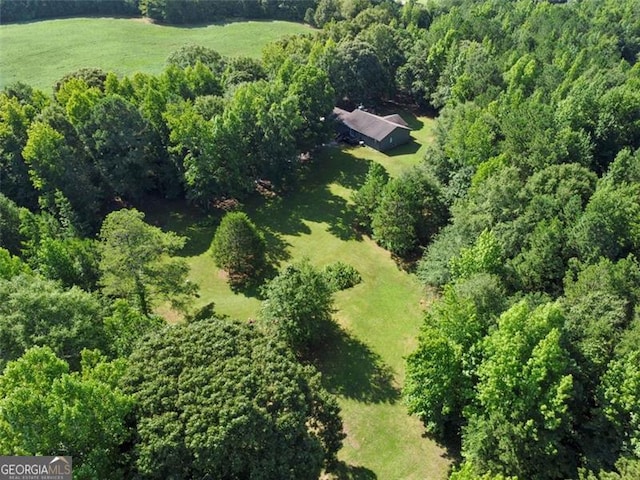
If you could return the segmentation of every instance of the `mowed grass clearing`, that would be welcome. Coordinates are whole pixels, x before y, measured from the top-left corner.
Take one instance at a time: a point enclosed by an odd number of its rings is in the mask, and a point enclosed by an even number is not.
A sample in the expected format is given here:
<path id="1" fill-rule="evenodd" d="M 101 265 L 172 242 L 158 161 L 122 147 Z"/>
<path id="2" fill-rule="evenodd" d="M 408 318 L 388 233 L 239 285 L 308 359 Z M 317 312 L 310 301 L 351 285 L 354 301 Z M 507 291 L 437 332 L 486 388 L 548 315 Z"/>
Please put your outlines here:
<path id="1" fill-rule="evenodd" d="M 407 152 L 388 157 L 367 147 L 348 148 L 327 147 L 321 153 L 301 189 L 285 198 L 245 206 L 245 211 L 265 234 L 273 260 L 281 265 L 306 257 L 319 268 L 339 259 L 356 267 L 363 279 L 362 284 L 336 294 L 335 317 L 339 326 L 317 353 L 317 364 L 322 372 L 326 387 L 338 396 L 347 435 L 339 458 L 345 462 L 340 478 L 393 480 L 406 479 L 445 479 L 450 464 L 445 451 L 430 440 L 423 437 L 424 428 L 416 418 L 409 416 L 400 396 L 404 375 L 404 357 L 415 348 L 424 309 L 429 300 L 417 279 L 399 268 L 388 253 L 366 237 L 359 237 L 351 227 L 353 219 L 349 209 L 350 195 L 362 184 L 372 157 L 397 174 L 420 160 L 419 149 L 409 146 Z M 258 317 L 260 302 L 256 292 L 232 292 L 207 251 L 218 219 L 198 217 L 192 210 L 173 208 L 169 216 L 166 211 L 149 211 L 149 218 L 190 237 L 185 253 L 191 268 L 191 279 L 200 285 L 199 305 L 214 301 L 218 312 L 242 320 Z M 412 117 L 422 128 L 412 134 L 418 138 L 429 138 L 433 120 Z"/>
<path id="2" fill-rule="evenodd" d="M 122 76 L 140 72 L 156 74 L 161 72 L 170 53 L 185 44 L 198 44 L 212 48 L 227 56 L 246 56 L 259 57 L 265 44 L 284 36 L 308 32 L 310 27 L 297 23 L 280 21 L 247 21 L 203 26 L 177 27 L 152 24 L 141 19 L 103 18 L 70 18 L 18 24 L 0 25 L 0 88 L 16 81 L 21 81 L 48 92 L 56 81 L 66 74 L 84 67 L 98 67 Z"/>

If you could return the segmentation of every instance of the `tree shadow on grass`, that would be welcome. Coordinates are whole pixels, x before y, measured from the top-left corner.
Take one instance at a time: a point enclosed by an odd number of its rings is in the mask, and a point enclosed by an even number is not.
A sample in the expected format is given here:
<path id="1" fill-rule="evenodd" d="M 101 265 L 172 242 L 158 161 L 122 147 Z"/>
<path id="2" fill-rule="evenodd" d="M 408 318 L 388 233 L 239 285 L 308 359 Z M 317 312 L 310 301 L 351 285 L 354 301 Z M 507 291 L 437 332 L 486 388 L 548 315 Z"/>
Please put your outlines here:
<path id="1" fill-rule="evenodd" d="M 394 403 L 400 398 L 400 392 L 398 386 L 395 382 L 392 370 L 384 364 L 380 356 L 374 352 L 363 342 L 346 332 L 338 325 L 332 322 L 327 332 L 322 345 L 311 354 L 315 365 L 322 374 L 323 383 L 328 392 L 367 403 Z"/>
<path id="2" fill-rule="evenodd" d="M 187 257 L 200 255 L 206 252 L 210 247 L 219 219 L 214 219 L 209 218 L 193 223 L 179 233 L 187 238 L 185 245 L 180 252 L 180 255 Z"/>
<path id="3" fill-rule="evenodd" d="M 292 217 L 301 220 L 328 224 L 328 231 L 336 237 L 344 241 L 361 239 L 359 232 L 354 228 L 355 222 L 355 214 L 345 199 L 332 193 L 328 186 L 318 186 L 314 188 L 302 191 L 298 197 L 294 207 L 291 210 Z"/>
<path id="4" fill-rule="evenodd" d="M 350 190 L 357 190 L 363 183 L 371 161 L 359 159 L 340 149 L 326 146 L 317 156 L 315 161 L 306 172 L 297 190 L 288 195 L 267 200 L 260 197 L 250 198 L 242 210 L 246 211 L 264 234 L 269 254 L 268 263 L 276 268 L 281 263 L 290 259 L 289 244 L 282 239 L 283 235 L 300 235 L 311 234 L 311 230 L 307 222 L 326 223 L 330 233 L 342 240 L 361 240 L 361 234 L 354 228 L 355 216 L 345 197 L 331 192 L 331 184 Z M 181 256 L 196 256 L 205 253 L 209 248 L 216 228 L 225 212 L 219 211 L 205 213 L 183 201 L 172 201 L 159 198 L 151 198 L 146 201 L 144 210 L 153 224 L 186 237 L 187 241 L 180 253 Z"/>
<path id="5" fill-rule="evenodd" d="M 388 151 L 384 152 L 387 156 L 392 157 L 403 155 L 408 155 L 415 154 L 419 150 L 421 146 L 416 140 L 412 138 L 408 143 L 399 146 L 392 149 Z"/>
<path id="6" fill-rule="evenodd" d="M 179 253 L 180 256 L 196 256 L 205 252 L 209 249 L 215 230 L 221 219 L 223 213 L 206 213 L 182 200 L 168 200 L 160 197 L 148 196 L 139 208 L 145 212 L 147 222 L 164 230 L 174 232 L 181 236 L 186 237 L 186 243 Z"/>
<path id="7" fill-rule="evenodd" d="M 417 117 L 413 114 L 406 111 L 402 113 L 402 117 L 407 123 L 412 130 L 421 130 L 424 126 L 424 122 Z"/>
<path id="8" fill-rule="evenodd" d="M 268 266 L 265 273 L 265 278 L 272 278 L 269 274 L 269 272 L 277 271 L 277 268 L 280 263 L 290 260 L 291 254 L 289 251 L 290 243 L 283 239 L 282 235 L 274 231 L 270 228 L 262 228 L 261 231 L 265 240 L 266 246 L 266 261 Z"/>
<path id="9" fill-rule="evenodd" d="M 437 437 L 425 433 L 424 437 L 436 442 L 439 446 L 443 447 L 445 451 L 442 456 L 452 462 L 452 468 L 460 466 L 463 460 L 462 455 L 462 435 L 460 429 L 452 427 L 447 429 L 443 435 Z"/>
<path id="10" fill-rule="evenodd" d="M 359 234 L 353 227 L 355 217 L 344 198 L 332 193 L 327 185 L 304 186 L 298 191 L 290 195 L 272 200 L 267 203 L 256 206 L 254 218 L 260 229 L 273 237 L 278 237 L 282 235 L 298 236 L 312 234 L 311 227 L 305 222 L 326 223 L 330 233 L 343 240 L 360 239 Z"/>
<path id="11" fill-rule="evenodd" d="M 377 475 L 367 467 L 350 465 L 343 461 L 337 464 L 329 473 L 329 478 L 332 480 L 377 480 Z"/>
<path id="12" fill-rule="evenodd" d="M 360 159 L 341 149 L 329 147 L 320 155 L 314 166 L 318 180 L 325 183 L 335 182 L 337 184 L 349 189 L 356 190 L 363 184 L 371 162 L 367 160 Z"/>

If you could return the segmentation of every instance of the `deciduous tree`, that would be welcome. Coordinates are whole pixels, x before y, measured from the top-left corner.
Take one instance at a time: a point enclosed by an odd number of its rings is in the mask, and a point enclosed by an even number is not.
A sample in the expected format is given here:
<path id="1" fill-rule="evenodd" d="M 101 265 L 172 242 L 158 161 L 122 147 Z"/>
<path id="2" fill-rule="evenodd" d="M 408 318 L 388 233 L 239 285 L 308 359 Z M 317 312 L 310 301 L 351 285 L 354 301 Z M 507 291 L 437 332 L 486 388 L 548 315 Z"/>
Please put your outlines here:
<path id="1" fill-rule="evenodd" d="M 132 435 L 126 421 L 133 407 L 133 399 L 124 394 L 117 384 L 124 371 L 125 361 L 108 362 L 96 351 L 84 350 L 82 358 L 82 371 L 70 373 L 68 364 L 47 347 L 32 347 L 20 358 L 9 363 L 0 377 L 0 448 L 6 455 L 69 455 L 73 457 L 73 477 L 94 480 L 125 478 L 126 457 L 121 453 Z"/>
<path id="2" fill-rule="evenodd" d="M 197 287 L 186 279 L 188 267 L 184 260 L 169 257 L 184 245 L 185 239 L 172 232 L 164 232 L 159 228 L 145 223 L 143 213 L 133 209 L 123 209 L 110 214 L 105 218 L 100 233 L 101 247 L 100 271 L 102 275 L 100 282 L 105 294 L 129 299 L 138 306 L 143 314 L 149 315 L 157 301 L 162 299 L 168 300 L 177 308 L 186 309 L 188 299 L 194 295 Z"/>
<path id="3" fill-rule="evenodd" d="M 125 389 L 137 402 L 137 427 L 138 439 L 135 446 L 135 460 L 139 474 L 151 479 L 212 477 L 221 479 L 244 478 L 317 479 L 324 462 L 333 460 L 341 444 L 342 428 L 336 401 L 323 390 L 312 370 L 299 364 L 285 345 L 259 332 L 256 327 L 227 320 L 210 319 L 168 327 L 145 340 L 133 353 L 124 383 Z"/>
<path id="4" fill-rule="evenodd" d="M 439 438 L 458 432 L 465 423 L 464 410 L 475 401 L 475 388 L 477 380 L 477 369 L 482 359 L 482 343 L 486 334 L 495 323 L 498 316 L 505 307 L 504 290 L 495 276 L 481 274 L 446 286 L 442 297 L 428 310 L 419 339 L 419 346 L 407 359 L 407 378 L 403 392 L 410 411 L 421 418 L 427 430 Z"/>
<path id="5" fill-rule="evenodd" d="M 485 344 L 484 360 L 478 369 L 477 406 L 464 431 L 464 456 L 482 470 L 531 479 L 541 479 L 571 476 L 575 460 L 567 447 L 568 436 L 571 426 L 572 415 L 569 406 L 573 396 L 573 379 L 570 372 L 571 360 L 563 345 L 564 314 L 556 304 L 546 304 L 533 309 L 524 300 L 509 309 L 500 317 L 497 328 L 488 337 Z"/>
<path id="6" fill-rule="evenodd" d="M 354 204 L 354 210 L 358 227 L 362 228 L 366 232 L 371 233 L 371 226 L 374 212 L 379 204 L 384 188 L 388 181 L 388 174 L 382 165 L 376 162 L 372 162 L 369 167 L 364 183 L 353 195 L 352 200 Z"/>
<path id="7" fill-rule="evenodd" d="M 265 300 L 262 307 L 262 316 L 267 325 L 285 340 L 295 351 L 304 354 L 321 338 L 328 327 L 331 320 L 333 300 L 331 289 L 322 273 L 310 264 L 308 260 L 286 266 L 279 275 L 268 283 L 264 290 Z"/>
<path id="8" fill-rule="evenodd" d="M 372 226 L 373 236 L 376 241 L 396 255 L 405 256 L 413 253 L 419 245 L 425 245 L 446 221 L 448 217 L 448 212 L 438 187 L 434 180 L 423 171 L 415 169 L 400 177 L 393 179 L 386 184 L 379 203 L 372 216 Z"/>
<path id="9" fill-rule="evenodd" d="M 99 100 L 91 107 L 86 119 L 79 124 L 79 128 L 88 147 L 98 170 L 112 194 L 129 199 L 139 198 L 149 187 L 154 165 L 154 140 L 149 124 L 133 104 L 118 95 L 109 95 Z"/>
<path id="10" fill-rule="evenodd" d="M 31 346 L 48 346 L 58 355 L 70 363 L 72 368 L 77 369 L 79 365 L 80 351 L 85 348 L 106 350 L 106 340 L 102 323 L 102 308 L 98 300 L 94 296 L 75 287 L 65 291 L 55 282 L 30 275 L 20 275 L 9 280 L 0 280 L 0 363 L 17 359 Z"/>

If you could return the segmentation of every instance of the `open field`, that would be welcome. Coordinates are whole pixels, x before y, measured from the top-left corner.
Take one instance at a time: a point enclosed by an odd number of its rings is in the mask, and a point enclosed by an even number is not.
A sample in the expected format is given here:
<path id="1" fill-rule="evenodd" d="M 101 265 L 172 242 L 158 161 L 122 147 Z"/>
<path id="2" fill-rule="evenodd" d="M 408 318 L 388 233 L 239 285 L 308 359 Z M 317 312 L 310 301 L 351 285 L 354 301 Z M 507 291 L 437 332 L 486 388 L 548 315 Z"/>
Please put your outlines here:
<path id="1" fill-rule="evenodd" d="M 352 218 L 348 209 L 350 195 L 363 182 L 371 158 L 381 162 L 395 174 L 419 160 L 418 151 L 400 152 L 388 157 L 367 147 L 357 147 L 344 150 L 328 146 L 320 155 L 308 178 L 298 192 L 278 200 L 247 205 L 245 211 L 265 234 L 274 261 L 281 264 L 307 257 L 319 268 L 338 259 L 351 264 L 362 274 L 363 283 L 336 295 L 336 319 L 340 325 L 317 355 L 317 362 L 329 390 L 338 395 L 347 434 L 340 457 L 345 463 L 342 478 L 393 480 L 398 479 L 445 479 L 450 462 L 442 448 L 422 436 L 424 429 L 418 420 L 408 415 L 399 395 L 404 376 L 404 357 L 413 350 L 424 309 L 429 300 L 415 277 L 398 268 L 389 253 L 367 238 L 356 235 L 350 226 Z M 232 293 L 207 251 L 215 228 L 215 220 L 200 217 L 183 208 L 172 213 L 150 210 L 149 219 L 167 222 L 165 226 L 188 236 L 190 240 L 184 252 L 191 266 L 191 278 L 201 286 L 200 305 L 214 300 L 217 312 L 241 319 L 256 318 L 261 303 L 255 291 Z M 420 117 L 421 130 L 413 133 L 419 138 L 428 138 L 432 123 L 430 119 Z"/>
<path id="2" fill-rule="evenodd" d="M 179 27 L 155 25 L 138 19 L 94 18 L 70 18 L 0 26 L 0 88 L 15 81 L 22 81 L 49 92 L 54 83 L 67 73 L 83 67 L 98 67 L 124 76 L 136 72 L 159 73 L 163 68 L 166 57 L 174 50 L 185 44 L 196 43 L 215 49 L 224 55 L 233 55 L 259 56 L 264 45 L 280 37 L 309 31 L 309 27 L 297 23 L 278 21 L 252 21 L 192 27 Z"/>

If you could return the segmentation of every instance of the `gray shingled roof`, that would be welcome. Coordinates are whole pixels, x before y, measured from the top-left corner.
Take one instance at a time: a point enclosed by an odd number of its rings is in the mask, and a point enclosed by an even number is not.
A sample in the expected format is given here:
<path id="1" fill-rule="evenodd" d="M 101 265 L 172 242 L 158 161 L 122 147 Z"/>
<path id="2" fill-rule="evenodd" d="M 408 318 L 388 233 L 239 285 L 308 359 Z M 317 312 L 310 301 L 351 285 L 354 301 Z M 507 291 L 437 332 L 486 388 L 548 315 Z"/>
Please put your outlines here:
<path id="1" fill-rule="evenodd" d="M 398 114 L 392 114 L 382 117 L 382 118 L 402 126 L 409 128 L 409 126 L 407 122 Z"/>
<path id="2" fill-rule="evenodd" d="M 396 114 L 385 117 L 381 117 L 359 109 L 349 112 L 336 107 L 333 111 L 337 118 L 347 126 L 353 130 L 379 141 L 383 140 L 387 136 L 396 129 L 399 128 L 410 130 L 408 126 L 400 116 Z"/>

